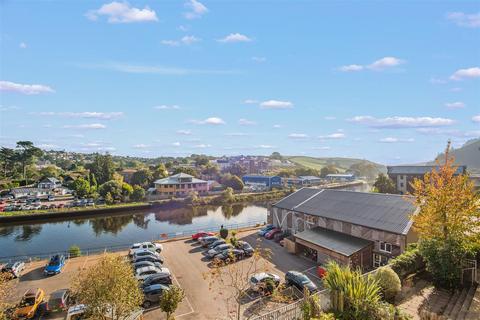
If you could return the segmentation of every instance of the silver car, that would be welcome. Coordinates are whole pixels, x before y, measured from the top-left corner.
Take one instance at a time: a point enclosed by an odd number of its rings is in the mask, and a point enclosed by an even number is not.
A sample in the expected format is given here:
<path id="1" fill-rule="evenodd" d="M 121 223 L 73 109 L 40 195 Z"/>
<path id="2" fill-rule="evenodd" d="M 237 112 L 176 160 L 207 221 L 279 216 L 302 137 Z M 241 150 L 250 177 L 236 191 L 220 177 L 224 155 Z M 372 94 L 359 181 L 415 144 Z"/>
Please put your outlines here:
<path id="1" fill-rule="evenodd" d="M 214 248 L 207 251 L 207 255 L 209 258 L 213 258 L 218 254 L 226 250 L 235 248 L 230 244 L 222 244 L 220 245 L 219 245 Z"/>
<path id="2" fill-rule="evenodd" d="M 136 272 L 135 276 L 137 280 L 142 281 L 144 280 L 148 277 L 155 274 L 164 274 L 169 275 L 171 274 L 168 268 L 160 268 L 150 266 L 137 269 Z"/>
<path id="3" fill-rule="evenodd" d="M 12 262 L 7 264 L 3 266 L 1 272 L 4 273 L 10 273 L 13 277 L 18 278 L 21 274 L 21 273 L 25 268 L 25 263 L 20 261 L 16 261 L 18 262 Z"/>
<path id="4" fill-rule="evenodd" d="M 135 270 L 145 267 L 149 267 L 150 266 L 160 268 L 162 267 L 162 264 L 159 262 L 144 261 L 140 261 L 140 262 L 133 263 L 132 266 L 134 269 Z"/>

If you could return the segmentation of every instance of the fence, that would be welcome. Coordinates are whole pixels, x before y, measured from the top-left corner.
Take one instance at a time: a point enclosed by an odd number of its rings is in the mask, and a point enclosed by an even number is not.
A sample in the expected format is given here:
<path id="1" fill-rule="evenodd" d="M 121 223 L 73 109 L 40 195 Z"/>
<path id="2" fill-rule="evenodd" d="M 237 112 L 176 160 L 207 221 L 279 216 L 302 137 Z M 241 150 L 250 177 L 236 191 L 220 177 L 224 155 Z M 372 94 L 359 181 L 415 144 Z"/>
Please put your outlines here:
<path id="1" fill-rule="evenodd" d="M 214 227 L 197 228 L 183 231 L 160 234 L 152 239 L 147 239 L 138 241 L 136 242 L 147 241 L 153 241 L 172 240 L 180 238 L 188 237 L 200 231 L 211 232 L 219 232 L 219 226 L 212 226 Z M 59 254 L 65 255 L 68 259 L 69 255 L 68 249 L 61 251 L 56 251 L 40 253 L 32 255 L 21 255 L 0 257 L 0 262 L 5 263 L 16 261 L 22 261 L 29 262 L 47 259 L 54 255 Z M 81 248 L 81 254 L 86 256 L 106 252 L 115 252 L 128 250 L 131 247 L 132 243 L 124 244 L 110 246 L 106 246 L 91 248 Z M 230 224 L 223 225 L 224 227 L 230 230 L 237 230 L 245 228 L 254 227 L 264 224 L 264 221 L 258 221 L 252 221 L 244 223 Z"/>

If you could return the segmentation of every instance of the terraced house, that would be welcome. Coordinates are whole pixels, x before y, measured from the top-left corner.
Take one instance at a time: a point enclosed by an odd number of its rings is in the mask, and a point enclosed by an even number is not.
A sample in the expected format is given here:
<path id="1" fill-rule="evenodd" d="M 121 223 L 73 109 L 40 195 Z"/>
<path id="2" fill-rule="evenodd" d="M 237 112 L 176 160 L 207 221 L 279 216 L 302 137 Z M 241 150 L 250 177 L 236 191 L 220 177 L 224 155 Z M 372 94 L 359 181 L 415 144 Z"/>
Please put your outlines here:
<path id="1" fill-rule="evenodd" d="M 416 242 L 417 238 L 413 230 L 410 216 L 416 212 L 416 208 L 405 196 L 385 194 L 356 192 L 330 189 L 303 188 L 274 204 L 269 208 L 268 221 L 276 226 L 291 233 L 294 240 L 292 251 L 322 264 L 329 260 L 333 260 L 366 270 L 378 267 L 386 264 L 388 260 L 402 253 L 409 243 Z"/>
<path id="2" fill-rule="evenodd" d="M 160 195 L 179 196 L 184 196 L 188 195 L 191 191 L 197 192 L 200 194 L 204 194 L 208 192 L 208 182 L 204 180 L 198 179 L 190 175 L 183 173 L 179 173 L 163 179 L 160 179 L 154 182 L 156 191 L 156 193 Z"/>

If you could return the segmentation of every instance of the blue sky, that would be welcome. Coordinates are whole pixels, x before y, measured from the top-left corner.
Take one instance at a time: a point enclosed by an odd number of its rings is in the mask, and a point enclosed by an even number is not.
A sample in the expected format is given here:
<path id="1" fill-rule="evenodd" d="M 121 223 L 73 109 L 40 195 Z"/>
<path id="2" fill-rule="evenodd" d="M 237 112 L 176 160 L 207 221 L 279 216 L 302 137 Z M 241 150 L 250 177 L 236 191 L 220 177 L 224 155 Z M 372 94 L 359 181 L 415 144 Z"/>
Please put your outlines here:
<path id="1" fill-rule="evenodd" d="M 287 155 L 334 156 L 365 158 L 387 164 L 420 162 L 433 159 L 450 138 L 457 147 L 470 138 L 480 137 L 480 2 L 387 2 L 245 1 L 150 1 L 121 2 L 97 1 L 1 1 L 0 126 L 1 146 L 14 146 L 15 141 L 28 139 L 45 148 L 89 152 L 95 151 L 148 157 L 202 153 L 214 155 L 251 154 L 269 154 L 275 150 Z"/>

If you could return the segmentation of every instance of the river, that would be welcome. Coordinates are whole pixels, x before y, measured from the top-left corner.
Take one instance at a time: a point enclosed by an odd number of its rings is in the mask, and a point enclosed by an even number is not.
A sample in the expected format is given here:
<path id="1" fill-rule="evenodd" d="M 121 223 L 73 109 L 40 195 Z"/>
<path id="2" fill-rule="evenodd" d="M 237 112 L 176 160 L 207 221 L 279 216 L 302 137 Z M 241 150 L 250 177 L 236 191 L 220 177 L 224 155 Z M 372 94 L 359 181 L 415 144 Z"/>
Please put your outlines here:
<path id="1" fill-rule="evenodd" d="M 71 245 L 78 245 L 82 250 L 86 249 L 128 245 L 132 243 L 157 239 L 166 234 L 170 235 L 195 230 L 211 228 L 219 229 L 221 225 L 244 225 L 248 223 L 261 223 L 266 221 L 267 213 L 267 205 L 257 204 L 236 204 L 227 206 L 212 206 L 191 208 L 165 209 L 158 209 L 119 214 L 106 217 L 99 217 L 77 218 L 73 220 L 49 221 L 39 221 L 34 224 L 8 225 L 0 227 L 0 259 L 7 257 L 43 255 L 52 252 L 66 251 Z"/>

